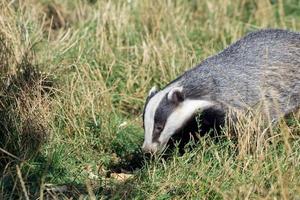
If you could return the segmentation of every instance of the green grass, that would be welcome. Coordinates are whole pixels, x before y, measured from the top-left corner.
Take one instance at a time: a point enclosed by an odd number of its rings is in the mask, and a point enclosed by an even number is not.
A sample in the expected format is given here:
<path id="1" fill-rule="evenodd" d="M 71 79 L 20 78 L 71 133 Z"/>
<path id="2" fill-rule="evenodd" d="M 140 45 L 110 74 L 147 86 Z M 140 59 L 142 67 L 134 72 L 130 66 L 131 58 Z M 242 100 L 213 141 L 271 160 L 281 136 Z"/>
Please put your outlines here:
<path id="1" fill-rule="evenodd" d="M 300 31 L 300 4 L 298 0 L 246 0 L 242 1 L 192 0 L 163 1 L 137 0 L 126 1 L 110 0 L 70 1 L 49 0 L 13 1 L 9 2 L 0 0 L 0 45 L 1 89 L 0 93 L 1 109 L 1 127 L 9 127 L 0 131 L 0 156 L 1 162 L 0 199 L 51 198 L 80 198 L 91 199 L 95 196 L 100 199 L 226 199 L 300 199 L 300 151 L 300 132 L 299 115 L 291 116 L 286 122 L 282 122 L 267 131 L 267 135 L 261 136 L 265 128 L 258 120 L 247 119 L 237 125 L 238 137 L 233 139 L 229 137 L 216 141 L 208 136 L 200 139 L 199 143 L 182 155 L 175 150 L 168 157 L 148 159 L 143 156 L 140 149 L 143 139 L 142 121 L 141 117 L 144 101 L 149 89 L 154 85 L 162 87 L 181 73 L 221 50 L 247 33 L 262 28 L 283 28 Z M 36 74 L 35 84 L 30 84 L 23 72 L 27 67 Z M 115 178 L 116 174 L 123 176 L 123 172 L 133 174 L 128 179 Z M 7 90 L 6 85 L 8 80 L 17 80 L 7 85 L 16 86 L 17 90 Z M 64 187 L 68 188 L 60 193 L 53 190 Z M 21 173 L 17 173 L 19 167 Z"/>

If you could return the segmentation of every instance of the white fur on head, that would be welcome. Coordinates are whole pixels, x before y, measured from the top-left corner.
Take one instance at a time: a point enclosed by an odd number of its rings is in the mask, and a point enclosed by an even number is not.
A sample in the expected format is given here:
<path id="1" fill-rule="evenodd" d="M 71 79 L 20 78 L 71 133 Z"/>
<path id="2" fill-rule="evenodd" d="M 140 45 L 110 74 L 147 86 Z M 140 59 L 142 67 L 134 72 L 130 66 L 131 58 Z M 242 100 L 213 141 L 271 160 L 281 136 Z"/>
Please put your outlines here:
<path id="1" fill-rule="evenodd" d="M 164 129 L 160 135 L 159 139 L 158 140 L 160 144 L 159 145 L 155 144 L 152 144 L 147 147 L 149 149 L 153 152 L 164 149 L 165 146 L 169 140 L 171 136 L 175 134 L 177 130 L 179 130 L 186 122 L 188 120 L 199 110 L 203 110 L 213 106 L 213 102 L 212 102 L 205 100 L 194 100 L 186 99 L 182 102 L 181 102 L 169 117 L 166 122 Z"/>
<path id="2" fill-rule="evenodd" d="M 153 86 L 150 90 L 148 94 L 148 96 L 152 96 L 153 94 L 157 93 L 158 90 L 156 86 Z"/>
<path id="3" fill-rule="evenodd" d="M 145 130 L 144 139 L 144 143 L 142 148 L 145 149 L 146 147 L 150 147 L 147 149 L 154 149 L 152 141 L 153 132 L 154 124 L 154 119 L 155 113 L 159 105 L 159 104 L 162 100 L 168 93 L 171 89 L 171 87 L 169 88 L 165 88 L 165 89 L 158 92 L 157 91 L 155 87 L 154 87 L 150 90 L 149 95 L 153 96 L 156 92 L 156 95 L 151 98 L 145 108 L 144 121 L 144 132 Z"/>

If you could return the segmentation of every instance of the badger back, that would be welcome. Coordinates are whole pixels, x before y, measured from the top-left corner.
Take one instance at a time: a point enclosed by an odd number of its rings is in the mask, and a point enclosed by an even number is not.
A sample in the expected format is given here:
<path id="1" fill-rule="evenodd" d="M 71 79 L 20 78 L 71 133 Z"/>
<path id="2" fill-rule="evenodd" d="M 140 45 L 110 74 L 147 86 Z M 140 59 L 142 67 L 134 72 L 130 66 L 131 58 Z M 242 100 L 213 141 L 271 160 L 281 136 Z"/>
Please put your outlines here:
<path id="1" fill-rule="evenodd" d="M 214 56 L 207 59 L 199 65 L 185 73 L 182 78 L 184 87 L 194 88 L 193 90 L 189 90 L 187 95 L 199 98 L 204 94 L 210 99 L 221 103 L 229 107 L 236 109 L 251 109 L 261 103 L 263 103 L 263 111 L 267 113 L 273 119 L 277 118 L 294 110 L 299 107 L 300 101 L 300 35 L 299 33 L 282 30 L 264 30 L 252 33 L 230 46 L 222 52 Z"/>

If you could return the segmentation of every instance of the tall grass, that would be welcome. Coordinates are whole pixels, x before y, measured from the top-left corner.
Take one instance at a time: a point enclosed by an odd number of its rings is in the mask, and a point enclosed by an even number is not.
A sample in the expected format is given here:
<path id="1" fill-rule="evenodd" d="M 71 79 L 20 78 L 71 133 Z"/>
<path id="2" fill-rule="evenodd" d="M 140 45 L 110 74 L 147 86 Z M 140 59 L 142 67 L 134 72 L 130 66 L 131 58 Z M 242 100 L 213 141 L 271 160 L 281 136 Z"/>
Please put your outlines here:
<path id="1" fill-rule="evenodd" d="M 233 127 L 238 133 L 236 138 L 226 137 L 218 142 L 208 136 L 200 139 L 199 143 L 183 155 L 179 155 L 176 150 L 167 159 L 159 158 L 150 161 L 143 157 L 140 151 L 143 136 L 141 116 L 145 95 L 153 85 L 163 86 L 183 72 L 207 57 L 218 52 L 250 31 L 268 27 L 300 30 L 300 2 L 296 0 L 279 0 L 205 1 L 189 0 L 165 1 L 136 0 L 120 1 L 114 0 L 90 1 L 50 1 L 46 0 L 12 1 L 0 0 L 0 53 L 1 81 L 1 126 L 8 121 L 10 126 L 5 133 L 1 132 L 0 138 L 5 138 L 6 142 L 0 141 L 1 170 L 0 195 L 1 199 L 72 198 L 101 198 L 168 199 L 172 198 L 185 199 L 246 199 L 251 198 L 282 199 L 299 198 L 300 187 L 299 170 L 299 135 L 300 129 L 299 114 L 282 121 L 274 127 L 268 127 L 261 123 L 259 117 L 243 118 L 234 126 L 223 131 L 229 136 Z M 29 139 L 29 143 L 23 142 L 22 137 L 26 126 Z M 39 135 L 35 148 L 31 148 L 32 140 Z M 7 85 L 13 85 L 15 89 L 7 92 Z M 32 80 L 34 84 L 29 89 L 27 80 Z M 27 79 L 24 75 L 25 70 L 29 71 Z M 124 176 L 130 172 L 133 176 Z"/>

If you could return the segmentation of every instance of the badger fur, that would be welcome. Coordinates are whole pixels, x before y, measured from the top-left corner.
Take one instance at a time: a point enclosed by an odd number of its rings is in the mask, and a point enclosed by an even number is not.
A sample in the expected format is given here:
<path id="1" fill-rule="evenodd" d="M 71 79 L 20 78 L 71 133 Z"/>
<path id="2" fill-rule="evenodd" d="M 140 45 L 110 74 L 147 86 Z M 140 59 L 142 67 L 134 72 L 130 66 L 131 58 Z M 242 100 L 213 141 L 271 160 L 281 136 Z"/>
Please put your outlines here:
<path id="1" fill-rule="evenodd" d="M 299 108 L 300 100 L 300 33 L 283 30 L 268 29 L 251 33 L 233 44 L 218 54 L 208 58 L 195 67 L 189 70 L 159 91 L 155 88 L 151 88 L 144 107 L 143 119 L 145 135 L 143 146 L 144 151 L 154 153 L 164 148 L 171 137 L 183 128 L 185 124 L 194 119 L 197 112 L 211 110 L 216 117 L 228 115 L 228 110 L 231 109 L 243 111 L 250 110 L 264 101 L 264 105 L 260 111 L 268 116 L 272 119 L 276 119 Z"/>

